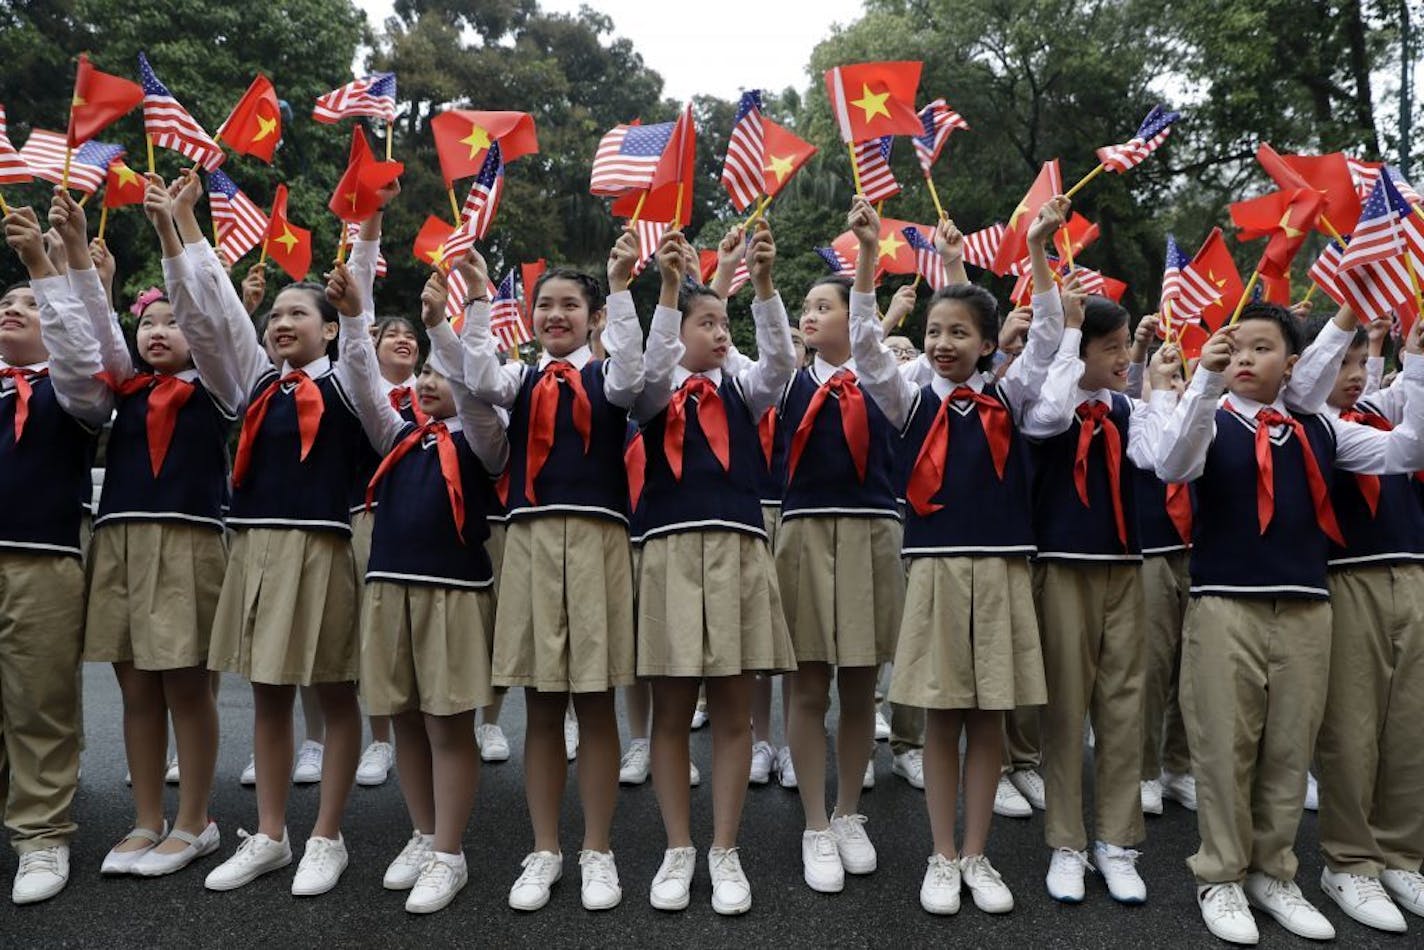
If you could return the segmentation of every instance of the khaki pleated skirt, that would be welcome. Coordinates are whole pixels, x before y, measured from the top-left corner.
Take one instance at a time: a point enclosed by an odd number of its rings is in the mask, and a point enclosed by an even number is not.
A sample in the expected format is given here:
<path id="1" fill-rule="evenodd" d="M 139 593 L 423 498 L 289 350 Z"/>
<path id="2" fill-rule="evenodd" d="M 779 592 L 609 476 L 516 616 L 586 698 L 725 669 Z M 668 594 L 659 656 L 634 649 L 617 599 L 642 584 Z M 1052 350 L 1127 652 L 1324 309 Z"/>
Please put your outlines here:
<path id="1" fill-rule="evenodd" d="M 777 505 L 766 505 L 761 506 L 764 527 L 767 537 L 768 550 L 774 552 L 776 548 L 777 533 L 780 526 L 781 516 L 781 507 Z"/>
<path id="2" fill-rule="evenodd" d="M 489 535 L 485 542 L 485 549 L 491 563 L 494 581 L 492 592 L 497 598 L 500 575 L 502 568 L 507 528 L 507 521 L 486 521 Z"/>
<path id="3" fill-rule="evenodd" d="M 209 655 L 209 668 L 239 674 L 253 682 L 272 685 L 310 685 L 315 683 L 356 681 L 359 674 L 358 613 L 356 569 L 350 539 L 334 532 L 287 529 L 249 528 L 236 531 L 216 615 Z"/>
<path id="4" fill-rule="evenodd" d="M 448 716 L 491 704 L 494 694 L 491 684 L 490 655 L 495 608 L 491 589 L 475 590 L 374 580 L 365 585 L 362 610 L 361 691 L 368 715 L 391 715 L 413 711 L 439 716 Z"/>
<path id="5" fill-rule="evenodd" d="M 112 521 L 102 525 L 92 537 L 87 565 L 88 604 L 83 659 L 93 662 L 132 662 L 137 669 L 152 671 L 181 669 L 206 665 L 213 622 L 226 568 L 227 552 L 222 532 L 210 527 L 173 521 Z"/>
<path id="6" fill-rule="evenodd" d="M 374 524 L 375 512 L 363 509 L 351 514 L 351 543 L 359 591 L 364 579 L 370 557 Z"/>
<path id="7" fill-rule="evenodd" d="M 493 685 L 530 687 L 542 692 L 600 692 L 635 682 L 635 651 L 631 547 L 626 526 L 608 519 L 553 514 L 512 520 L 507 528 L 496 615 Z"/>
<path id="8" fill-rule="evenodd" d="M 781 599 L 798 663 L 820 662 L 853 667 L 875 666 L 893 659 L 903 609 L 905 577 L 900 557 L 902 526 L 896 519 L 834 516 L 805 516 L 782 519 L 778 532 L 775 556 Z"/>
<path id="9" fill-rule="evenodd" d="M 936 709 L 1008 710 L 1047 703 L 1046 684 L 1029 567 L 1024 558 L 970 557 L 917 557 L 910 561 L 903 622 L 899 633 L 889 698 L 897 704 Z"/>
<path id="10" fill-rule="evenodd" d="M 649 539 L 643 547 L 638 599 L 638 676 L 711 677 L 795 669 L 795 658 L 778 591 L 774 562 L 763 539 L 747 533 L 725 530 L 678 532 Z"/>

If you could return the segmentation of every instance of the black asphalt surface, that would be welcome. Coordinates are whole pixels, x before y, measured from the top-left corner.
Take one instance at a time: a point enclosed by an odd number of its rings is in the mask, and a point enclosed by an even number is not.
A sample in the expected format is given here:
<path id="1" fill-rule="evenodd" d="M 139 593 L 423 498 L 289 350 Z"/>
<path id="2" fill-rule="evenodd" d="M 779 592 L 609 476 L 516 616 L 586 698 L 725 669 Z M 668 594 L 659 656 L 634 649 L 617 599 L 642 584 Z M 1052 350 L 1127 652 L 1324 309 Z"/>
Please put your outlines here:
<path id="1" fill-rule="evenodd" d="M 530 915 L 509 910 L 505 898 L 531 840 L 522 791 L 522 700 L 512 694 L 501 717 L 515 753 L 508 763 L 486 766 L 466 849 L 471 882 L 447 910 L 424 918 L 406 914 L 403 894 L 382 889 L 381 874 L 411 833 L 394 774 L 383 787 L 354 790 L 344 828 L 352 863 L 334 892 L 318 898 L 293 898 L 288 890 L 295 864 L 234 892 L 206 892 L 201 880 L 221 858 L 207 858 L 179 874 L 160 879 L 100 878 L 99 867 L 106 850 L 128 829 L 131 816 L 122 746 L 119 696 L 109 667 L 91 664 L 85 669 L 87 745 L 76 808 L 80 831 L 73 843 L 70 885 L 58 898 L 19 909 L 7 900 L 16 859 L 7 851 L 0 860 L 0 947 L 434 947 L 459 946 L 616 947 L 809 947 L 818 946 L 1110 948 L 1222 946 L 1201 925 L 1185 860 L 1196 846 L 1194 816 L 1171 802 L 1162 817 L 1150 818 L 1141 869 L 1150 897 L 1140 908 L 1115 905 L 1099 878 L 1089 877 L 1087 901 L 1073 908 L 1049 899 L 1042 884 L 1047 862 L 1041 814 L 1027 820 L 997 819 L 988 854 L 1015 894 L 1017 910 L 994 918 L 975 909 L 966 890 L 959 915 L 935 918 L 919 909 L 918 890 L 931 842 L 921 793 L 891 774 L 890 750 L 881 742 L 875 755 L 877 786 L 864 797 L 867 829 L 879 852 L 879 871 L 864 878 L 849 877 L 841 895 L 813 894 L 801 880 L 799 842 L 802 825 L 796 794 L 771 784 L 748 795 L 741 839 L 743 863 L 753 887 L 754 907 L 744 918 L 723 918 L 712 912 L 704 857 L 700 855 L 691 908 L 667 915 L 650 908 L 646 895 L 665 846 L 651 784 L 623 791 L 615 823 L 615 850 L 624 893 L 621 907 L 598 915 L 581 910 L 576 852 L 580 831 L 572 770 L 564 813 L 565 875 L 547 908 Z M 245 683 L 227 676 L 221 694 L 222 744 L 212 813 L 224 833 L 222 856 L 235 849 L 237 828 L 256 826 L 254 793 L 237 782 L 250 749 L 251 699 Z M 1424 920 L 1410 918 L 1412 933 L 1392 938 L 1348 921 L 1320 892 L 1315 817 L 1307 814 L 1301 830 L 1299 884 L 1338 928 L 1338 947 L 1424 947 Z M 694 836 L 704 850 L 711 833 L 710 740 L 704 729 L 692 738 L 693 757 L 704 770 L 704 785 L 693 792 Z M 288 817 L 295 850 L 304 842 L 316 812 L 318 785 L 294 788 Z M 1263 948 L 1311 946 L 1259 917 Z"/>

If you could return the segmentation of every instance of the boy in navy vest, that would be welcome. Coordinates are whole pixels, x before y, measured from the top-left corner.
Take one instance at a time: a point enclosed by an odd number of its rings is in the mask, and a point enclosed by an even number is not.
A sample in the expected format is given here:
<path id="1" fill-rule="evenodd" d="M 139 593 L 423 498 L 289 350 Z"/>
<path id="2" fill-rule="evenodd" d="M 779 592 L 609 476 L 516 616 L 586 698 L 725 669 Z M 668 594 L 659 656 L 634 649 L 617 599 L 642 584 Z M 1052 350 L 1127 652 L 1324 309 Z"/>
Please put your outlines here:
<path id="1" fill-rule="evenodd" d="M 64 253 L 55 241 L 56 261 L 51 261 L 34 211 L 20 207 L 4 217 L 5 237 L 29 272 L 31 282 L 10 287 L 0 299 L 0 714 L 4 741 L 0 751 L 0 789 L 5 789 L 4 821 L 20 859 L 12 890 L 14 904 L 34 903 L 55 896 L 68 882 L 69 840 L 77 828 L 70 813 L 79 767 L 78 676 L 85 610 L 83 573 L 80 562 L 80 509 L 74 501 L 89 490 L 89 448 L 95 431 L 110 417 L 114 398 L 98 377 L 103 368 L 84 306 L 60 268 Z"/>
<path id="2" fill-rule="evenodd" d="M 1407 356 L 1400 391 L 1413 397 L 1399 427 L 1390 432 L 1342 422 L 1330 414 L 1289 413 L 1281 397 L 1301 347 L 1294 318 L 1278 305 L 1250 304 L 1235 325 L 1218 330 L 1204 348 L 1198 372 L 1161 433 L 1156 474 L 1167 482 L 1193 481 L 1197 493 L 1190 603 L 1184 626 L 1182 697 L 1198 790 L 1200 849 L 1188 862 L 1197 880 L 1199 905 L 1208 930 L 1225 941 L 1254 944 L 1259 936 L 1247 903 L 1269 914 L 1292 933 L 1312 939 L 1331 939 L 1334 928 L 1303 896 L 1293 880 L 1298 864 L 1292 848 L 1304 802 L 1306 773 L 1325 702 L 1331 645 L 1331 612 L 1327 567 L 1331 543 L 1344 544 L 1329 490 L 1336 468 L 1371 475 L 1412 472 L 1424 465 L 1419 388 L 1424 379 L 1424 361 Z"/>

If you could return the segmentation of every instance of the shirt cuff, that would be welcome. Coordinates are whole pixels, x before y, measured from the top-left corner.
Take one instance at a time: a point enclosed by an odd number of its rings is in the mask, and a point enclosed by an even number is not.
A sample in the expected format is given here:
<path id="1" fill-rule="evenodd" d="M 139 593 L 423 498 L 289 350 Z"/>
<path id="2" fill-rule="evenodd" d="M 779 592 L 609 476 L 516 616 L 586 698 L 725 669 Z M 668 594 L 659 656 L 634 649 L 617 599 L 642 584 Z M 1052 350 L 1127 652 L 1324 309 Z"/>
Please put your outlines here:
<path id="1" fill-rule="evenodd" d="M 1068 327 L 1064 329 L 1059 345 L 1058 352 L 1060 356 L 1077 358 L 1080 354 L 1082 333 L 1080 328 L 1074 327 Z"/>
<path id="2" fill-rule="evenodd" d="M 1225 389 L 1225 374 L 1199 368 L 1194 373 L 1189 386 L 1189 391 L 1212 396 L 1219 396 Z"/>

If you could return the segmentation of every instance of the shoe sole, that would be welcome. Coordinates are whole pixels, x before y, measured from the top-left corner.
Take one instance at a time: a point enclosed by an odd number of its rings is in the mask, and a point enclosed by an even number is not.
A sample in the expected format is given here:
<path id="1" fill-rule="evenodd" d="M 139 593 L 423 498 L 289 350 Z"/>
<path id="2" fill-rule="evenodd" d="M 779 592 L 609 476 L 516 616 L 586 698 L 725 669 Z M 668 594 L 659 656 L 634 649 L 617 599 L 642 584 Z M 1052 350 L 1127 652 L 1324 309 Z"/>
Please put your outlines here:
<path id="1" fill-rule="evenodd" d="M 680 900 L 668 901 L 660 901 L 657 897 L 650 895 L 650 905 L 657 910 L 667 912 L 676 912 L 684 910 L 690 905 L 690 887 L 689 892 L 685 893 Z"/>
<path id="2" fill-rule="evenodd" d="M 1026 811 L 1001 809 L 996 806 L 993 811 L 994 816 L 1019 819 L 1032 818 L 1033 811 L 1031 807 Z"/>
<path id="3" fill-rule="evenodd" d="M 396 892 L 411 891 L 414 887 L 417 879 L 413 879 L 408 883 L 397 882 L 393 883 L 383 878 L 382 885 L 385 890 Z"/>
<path id="4" fill-rule="evenodd" d="M 166 876 L 185 869 L 195 862 L 216 852 L 220 846 L 220 839 L 212 842 L 211 846 L 205 849 L 200 849 L 180 864 L 159 870 L 146 870 L 136 865 L 130 873 L 136 876 L 152 878 Z"/>
<path id="5" fill-rule="evenodd" d="M 923 910 L 928 913 L 937 916 L 952 916 L 957 914 L 961 908 L 961 904 L 956 904 L 952 908 L 934 907 L 929 906 L 921 899 L 920 904 Z"/>
<path id="6" fill-rule="evenodd" d="M 1046 889 L 1052 899 L 1060 903 L 1075 905 L 1082 904 L 1086 895 L 1062 895 L 1054 894 L 1051 889 L 1046 887 Z"/>
<path id="7" fill-rule="evenodd" d="M 335 879 L 320 889 L 315 890 L 306 888 L 299 890 L 293 885 L 291 892 L 292 896 L 297 897 L 311 897 L 320 896 L 330 892 L 336 887 L 344 870 L 344 867 L 342 872 L 337 874 Z"/>
<path id="8" fill-rule="evenodd" d="M 303 778 L 299 779 L 293 776 L 292 783 L 294 785 L 305 785 L 320 784 L 320 778 L 311 779 Z"/>
<path id="9" fill-rule="evenodd" d="M 762 786 L 769 784 L 770 780 L 770 775 L 760 778 L 753 776 L 749 776 L 749 785 Z"/>
<path id="10" fill-rule="evenodd" d="M 844 890 L 844 880 L 842 879 L 839 883 L 833 884 L 818 884 L 803 876 L 803 879 L 808 887 L 815 892 L 831 894 L 840 893 Z"/>
<path id="11" fill-rule="evenodd" d="M 510 757 L 510 753 L 507 751 L 499 755 L 486 755 L 481 751 L 481 758 L 484 763 L 497 763 L 507 761 Z"/>
<path id="12" fill-rule="evenodd" d="M 284 861 L 262 869 L 242 879 L 230 882 L 225 882 L 215 885 L 205 880 L 204 885 L 206 889 L 215 891 L 224 892 L 238 889 L 269 873 L 288 866 L 292 863 L 292 856 L 288 855 Z"/>
<path id="13" fill-rule="evenodd" d="M 1191 802 L 1183 800 L 1182 798 L 1164 793 L 1164 801 L 1173 801 L 1185 809 L 1193 812 L 1197 812 L 1197 804 L 1193 801 Z"/>
<path id="14" fill-rule="evenodd" d="M 878 866 L 878 862 L 873 862 L 867 866 L 863 865 L 857 866 L 853 866 L 847 863 L 842 859 L 842 865 L 846 873 L 859 876 L 869 875 L 875 872 Z"/>
<path id="15" fill-rule="evenodd" d="M 582 900 L 582 905 L 585 910 L 591 912 L 599 912 L 611 910 L 617 907 L 621 902 L 621 893 L 610 902 L 601 904 L 590 905 L 586 900 Z"/>
<path id="16" fill-rule="evenodd" d="M 450 905 L 458 894 L 466 885 L 468 881 L 462 883 L 449 893 L 439 900 L 433 903 L 422 905 L 412 906 L 408 900 L 405 905 L 405 909 L 408 913 L 417 914 L 428 914 L 437 912 L 444 909 Z"/>
<path id="17" fill-rule="evenodd" d="M 789 783 L 781 779 L 778 779 L 779 786 L 787 790 L 796 790 L 798 783 L 794 780 Z"/>
<path id="18" fill-rule="evenodd" d="M 735 905 L 720 905 L 714 900 L 712 903 L 712 907 L 715 913 L 724 916 L 738 916 L 746 913 L 751 909 L 752 903 L 750 897 L 746 901 Z"/>
<path id="19" fill-rule="evenodd" d="M 1254 938 L 1246 938 L 1229 935 L 1224 932 L 1213 927 L 1209 924 L 1206 924 L 1209 933 L 1218 939 L 1230 944 L 1246 946 L 1256 946 L 1259 942 L 1259 934 Z"/>
<path id="20" fill-rule="evenodd" d="M 1248 895 L 1248 904 L 1255 910 L 1268 916 L 1278 924 L 1285 931 L 1301 938 L 1316 941 L 1334 940 L 1337 935 L 1333 932 L 1327 935 L 1316 935 L 1299 931 L 1282 919 L 1275 911 L 1260 904 Z"/>
<path id="21" fill-rule="evenodd" d="M 373 779 L 369 778 L 365 779 L 358 775 L 355 779 L 355 785 L 362 787 L 374 787 L 382 785 L 387 781 L 388 773 L 377 779 Z"/>
<path id="22" fill-rule="evenodd" d="M 924 789 L 923 781 L 917 784 L 910 776 L 902 772 L 894 770 L 892 769 L 892 774 L 895 776 L 900 778 L 913 788 L 920 790 Z"/>
<path id="23" fill-rule="evenodd" d="M 647 776 L 637 780 L 627 779 L 623 779 L 620 775 L 619 785 L 631 787 L 638 786 L 645 784 L 648 780 Z"/>
<path id="24" fill-rule="evenodd" d="M 68 882 L 67 877 L 59 886 L 48 890 L 39 894 L 32 895 L 22 898 L 17 898 L 12 894 L 12 903 L 17 906 L 21 906 L 39 903 L 50 899 L 56 896 L 63 891 Z"/>
<path id="25" fill-rule="evenodd" d="M 1006 914 L 1010 912 L 1014 909 L 1014 903 L 1011 898 L 1008 903 L 1004 905 L 988 905 L 981 903 L 977 895 L 971 890 L 971 894 L 975 907 L 982 912 L 993 915 Z"/>

